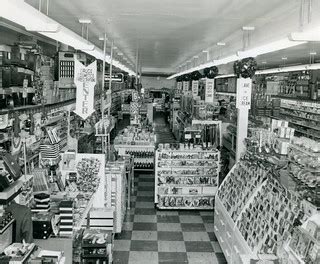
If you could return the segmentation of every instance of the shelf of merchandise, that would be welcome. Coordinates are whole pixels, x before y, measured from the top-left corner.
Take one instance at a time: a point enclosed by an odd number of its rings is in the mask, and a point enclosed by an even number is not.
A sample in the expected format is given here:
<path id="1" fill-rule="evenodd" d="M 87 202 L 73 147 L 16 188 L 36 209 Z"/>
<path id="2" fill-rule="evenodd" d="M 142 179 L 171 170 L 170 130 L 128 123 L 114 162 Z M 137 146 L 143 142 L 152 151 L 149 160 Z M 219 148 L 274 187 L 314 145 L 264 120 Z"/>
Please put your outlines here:
<path id="1" fill-rule="evenodd" d="M 295 219 L 298 219 L 300 210 L 297 195 L 287 189 L 284 193 L 284 188 L 270 168 L 273 166 L 264 164 L 261 166 L 254 162 L 249 161 L 252 154 L 247 153 L 245 158 L 240 160 L 232 169 L 228 174 L 219 188 L 215 199 L 214 230 L 216 236 L 228 262 L 236 264 L 245 263 L 252 261 L 263 261 L 267 258 L 277 259 L 277 247 L 284 247 L 285 237 L 289 235 L 288 230 L 293 227 Z M 281 197 L 278 194 L 282 192 Z"/>
<path id="2" fill-rule="evenodd" d="M 134 170 L 137 171 L 154 171 L 154 156 L 155 146 L 153 145 L 138 145 L 118 144 L 114 144 L 114 147 L 117 152 L 118 150 L 119 155 L 130 154 L 134 156 L 134 162 L 135 166 Z M 140 152 L 153 153 L 151 157 L 150 156 L 146 157 L 138 157 L 133 154 L 131 154 L 135 152 Z M 139 168 L 136 166 L 140 163 L 149 164 L 151 164 L 153 168 Z"/>
<path id="3" fill-rule="evenodd" d="M 115 162 L 108 162 L 106 166 L 105 173 L 106 180 L 105 181 L 106 186 L 105 203 L 105 207 L 113 208 L 115 213 L 114 216 L 114 226 L 113 233 L 121 233 L 124 220 L 126 212 L 127 196 L 127 187 L 128 183 L 126 177 L 126 168 L 125 161 L 117 161 Z"/>
<path id="4" fill-rule="evenodd" d="M 15 219 L 13 219 L 9 221 L 6 225 L 6 226 L 3 227 L 0 231 L 0 235 L 4 233 L 15 221 Z"/>
<path id="5" fill-rule="evenodd" d="M 22 181 L 18 179 L 13 183 L 6 189 L 4 191 L 0 192 L 0 205 L 3 204 L 7 204 L 20 194 L 23 183 Z"/>
<path id="6" fill-rule="evenodd" d="M 155 161 L 155 193 L 154 202 L 159 209 L 213 209 L 213 200 L 218 187 L 220 167 L 220 151 L 215 150 L 189 149 L 191 150 L 180 149 L 176 150 L 168 149 L 156 150 Z M 161 177 L 161 172 L 165 172 L 162 177 L 189 178 L 191 182 L 196 178 L 200 178 L 204 177 L 211 182 L 202 183 L 197 182 L 196 184 L 176 183 L 162 183 L 159 178 Z M 160 201 L 166 199 L 166 197 L 171 198 L 180 198 L 181 201 L 185 206 L 174 205 L 176 206 L 163 206 Z M 192 197 L 199 199 L 207 199 L 210 205 L 192 206 L 193 202 Z M 206 162 L 208 161 L 212 162 L 212 165 L 187 165 L 187 164 Z M 176 171 L 182 171 L 185 170 L 193 170 L 194 173 L 182 174 L 177 174 Z M 167 192 L 171 192 L 171 189 L 181 189 L 181 193 L 165 193 Z M 174 165 L 177 160 L 188 163 L 185 165 Z M 167 165 L 163 167 L 162 163 L 166 163 Z M 189 193 L 195 190 L 195 193 Z"/>

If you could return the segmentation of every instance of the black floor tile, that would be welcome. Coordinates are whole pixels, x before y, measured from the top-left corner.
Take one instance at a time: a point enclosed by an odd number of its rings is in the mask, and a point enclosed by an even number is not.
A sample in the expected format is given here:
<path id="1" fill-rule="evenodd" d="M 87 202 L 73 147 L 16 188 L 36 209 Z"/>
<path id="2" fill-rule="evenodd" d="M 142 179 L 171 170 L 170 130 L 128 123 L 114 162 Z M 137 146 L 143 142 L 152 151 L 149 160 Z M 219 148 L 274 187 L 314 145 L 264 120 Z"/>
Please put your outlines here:
<path id="1" fill-rule="evenodd" d="M 154 201 L 154 197 L 152 196 L 137 196 L 136 201 L 137 202 L 152 202 Z"/>
<path id="2" fill-rule="evenodd" d="M 179 215 L 199 215 L 200 214 L 199 211 L 195 210 L 191 211 L 193 210 L 181 210 L 180 212 L 179 210 Z"/>
<path id="3" fill-rule="evenodd" d="M 124 218 L 124 222 L 133 222 L 134 220 L 134 214 L 128 214 L 128 212 Z M 133 208 L 132 206 L 131 208 Z"/>
<path id="4" fill-rule="evenodd" d="M 132 235 L 132 231 L 121 230 L 123 231 L 121 233 L 117 233 L 115 236 L 115 239 L 118 240 L 131 240 Z"/>
<path id="5" fill-rule="evenodd" d="M 159 252 L 158 255 L 159 259 L 159 263 L 173 264 L 188 263 L 188 261 L 187 254 L 183 252 Z"/>
<path id="6" fill-rule="evenodd" d="M 135 215 L 156 215 L 156 209 L 152 208 L 135 208 Z"/>
<path id="7" fill-rule="evenodd" d="M 133 230 L 138 231 L 157 231 L 157 224 L 155 223 L 138 223 L 134 222 L 133 225 Z"/>
<path id="8" fill-rule="evenodd" d="M 206 232 L 206 230 L 204 224 L 198 223 L 183 223 L 181 224 L 182 230 L 182 231 L 187 232 L 197 232 L 201 231 L 202 232 Z"/>
<path id="9" fill-rule="evenodd" d="M 202 216 L 203 222 L 206 223 L 214 223 L 214 217 L 212 216 Z"/>
<path id="10" fill-rule="evenodd" d="M 157 222 L 160 223 L 180 223 L 180 221 L 179 216 L 171 215 L 157 215 Z"/>
<path id="11" fill-rule="evenodd" d="M 184 241 L 183 234 L 182 232 L 176 232 L 158 231 L 158 240 L 161 241 Z"/>
<path id="12" fill-rule="evenodd" d="M 129 253 L 131 252 L 127 251 L 113 251 L 113 264 L 125 264 L 129 262 Z"/>
<path id="13" fill-rule="evenodd" d="M 197 241 L 186 241 L 185 244 L 187 253 L 188 252 L 213 252 L 213 248 L 211 242 Z"/>
<path id="14" fill-rule="evenodd" d="M 208 232 L 208 235 L 210 239 L 210 241 L 217 241 L 217 239 L 214 232 Z"/>
<path id="15" fill-rule="evenodd" d="M 219 264 L 226 264 L 227 263 L 227 259 L 226 261 L 225 257 L 223 253 L 215 253 Z"/>
<path id="16" fill-rule="evenodd" d="M 158 251 L 158 243 L 159 242 L 155 241 L 132 240 L 131 242 L 131 246 L 130 250 L 133 251 Z"/>
<path id="17" fill-rule="evenodd" d="M 138 186 L 138 191 L 154 191 L 154 186 Z"/>

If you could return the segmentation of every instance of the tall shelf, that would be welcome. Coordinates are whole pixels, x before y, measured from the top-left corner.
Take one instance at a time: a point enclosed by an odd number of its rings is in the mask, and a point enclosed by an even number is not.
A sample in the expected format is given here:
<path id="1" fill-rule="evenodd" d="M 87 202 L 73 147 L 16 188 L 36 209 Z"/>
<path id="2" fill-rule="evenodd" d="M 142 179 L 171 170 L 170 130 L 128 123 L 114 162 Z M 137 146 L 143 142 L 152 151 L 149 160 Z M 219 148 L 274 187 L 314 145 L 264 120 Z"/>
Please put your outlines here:
<path id="1" fill-rule="evenodd" d="M 217 149 L 208 150 L 204 150 L 200 148 L 190 149 L 162 149 L 156 151 L 155 165 L 155 203 L 159 209 L 213 209 L 214 205 L 214 197 L 218 188 L 220 167 L 220 153 Z"/>

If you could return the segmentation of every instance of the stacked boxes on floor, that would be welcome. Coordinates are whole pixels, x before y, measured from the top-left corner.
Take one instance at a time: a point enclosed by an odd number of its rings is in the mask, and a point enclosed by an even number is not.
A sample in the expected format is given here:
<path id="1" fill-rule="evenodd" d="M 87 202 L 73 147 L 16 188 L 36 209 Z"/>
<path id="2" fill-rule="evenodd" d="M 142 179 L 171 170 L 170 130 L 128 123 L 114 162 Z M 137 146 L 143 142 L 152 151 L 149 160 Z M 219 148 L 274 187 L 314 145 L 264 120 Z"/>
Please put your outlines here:
<path id="1" fill-rule="evenodd" d="M 36 239 L 48 239 L 51 234 L 53 230 L 52 229 L 51 221 L 52 215 L 50 214 L 38 214 L 33 220 L 33 237 Z"/>
<path id="2" fill-rule="evenodd" d="M 50 195 L 45 193 L 34 194 L 35 207 L 31 209 L 33 213 L 34 212 L 36 213 L 43 212 L 49 212 L 50 208 Z"/>
<path id="3" fill-rule="evenodd" d="M 65 236 L 69 237 L 72 236 L 73 232 L 73 201 L 65 200 L 66 201 L 61 201 L 59 206 L 60 218 L 60 230 L 59 232 L 60 236 Z"/>

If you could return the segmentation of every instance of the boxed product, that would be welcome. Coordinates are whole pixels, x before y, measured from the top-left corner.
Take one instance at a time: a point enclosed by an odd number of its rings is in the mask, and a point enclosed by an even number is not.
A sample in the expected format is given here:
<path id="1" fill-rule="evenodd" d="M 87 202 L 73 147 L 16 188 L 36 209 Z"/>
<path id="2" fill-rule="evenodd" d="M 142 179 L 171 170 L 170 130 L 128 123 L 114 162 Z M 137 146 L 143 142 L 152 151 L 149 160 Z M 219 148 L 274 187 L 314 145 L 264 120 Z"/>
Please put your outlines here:
<path id="1" fill-rule="evenodd" d="M 276 153 L 283 155 L 287 155 L 288 153 L 288 148 L 290 145 L 290 141 L 289 139 L 281 138 L 275 138 L 274 145 L 274 149 Z"/>

